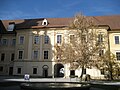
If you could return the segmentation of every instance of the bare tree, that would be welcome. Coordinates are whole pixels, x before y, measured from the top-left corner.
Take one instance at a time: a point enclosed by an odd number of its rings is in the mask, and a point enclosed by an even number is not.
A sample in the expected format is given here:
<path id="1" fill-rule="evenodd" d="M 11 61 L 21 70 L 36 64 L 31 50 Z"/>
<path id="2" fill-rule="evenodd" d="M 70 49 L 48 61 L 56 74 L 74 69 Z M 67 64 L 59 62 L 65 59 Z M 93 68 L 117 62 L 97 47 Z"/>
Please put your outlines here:
<path id="1" fill-rule="evenodd" d="M 96 44 L 97 40 L 96 29 L 94 28 L 96 28 L 93 22 L 92 18 L 83 16 L 82 14 L 79 14 L 74 17 L 74 21 L 70 24 L 70 28 L 69 29 L 74 31 L 74 37 L 72 41 L 68 40 L 66 40 L 70 42 L 63 42 L 62 45 L 56 45 L 56 53 L 57 51 L 56 55 L 57 59 L 61 60 L 61 62 L 66 63 L 70 63 L 70 69 L 78 69 L 76 68 L 80 67 L 82 68 L 82 72 L 80 77 L 82 81 L 82 78 L 84 73 L 84 69 L 87 69 L 85 68 L 92 66 L 90 65 L 94 66 L 96 62 L 95 58 L 96 52 L 97 52 L 99 47 L 98 48 L 98 44 Z"/>

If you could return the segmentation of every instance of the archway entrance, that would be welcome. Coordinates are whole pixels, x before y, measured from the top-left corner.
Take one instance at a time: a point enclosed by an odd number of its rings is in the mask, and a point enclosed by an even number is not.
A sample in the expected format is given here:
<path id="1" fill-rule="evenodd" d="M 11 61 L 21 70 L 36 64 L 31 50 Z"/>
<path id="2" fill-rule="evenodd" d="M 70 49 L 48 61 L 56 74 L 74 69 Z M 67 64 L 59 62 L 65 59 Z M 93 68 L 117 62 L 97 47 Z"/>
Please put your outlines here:
<path id="1" fill-rule="evenodd" d="M 48 68 L 50 68 L 46 65 L 45 65 L 41 68 L 43 68 L 43 77 L 47 78 L 48 76 Z"/>
<path id="2" fill-rule="evenodd" d="M 55 64 L 54 67 L 54 77 L 64 77 L 64 68 L 63 64 Z"/>

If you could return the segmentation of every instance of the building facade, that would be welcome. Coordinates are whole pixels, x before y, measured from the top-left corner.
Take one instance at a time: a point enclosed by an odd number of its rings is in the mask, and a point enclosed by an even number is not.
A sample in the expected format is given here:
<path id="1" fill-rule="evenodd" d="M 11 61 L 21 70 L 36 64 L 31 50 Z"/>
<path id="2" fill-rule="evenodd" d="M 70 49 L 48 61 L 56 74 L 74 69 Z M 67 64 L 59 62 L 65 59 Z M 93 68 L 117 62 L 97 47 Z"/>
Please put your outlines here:
<path id="1" fill-rule="evenodd" d="M 0 25 L 0 71 L 0 75 L 21 75 L 30 74 L 31 76 L 46 77 L 68 77 L 71 75 L 75 75 L 79 77 L 81 74 L 81 70 L 80 68 L 76 70 L 69 70 L 70 65 L 68 64 L 62 64 L 61 62 L 57 62 L 54 53 L 56 44 L 61 44 L 65 39 L 71 35 L 73 35 L 72 30 L 69 30 L 68 27 L 73 18 L 42 18 L 40 19 L 11 20 L 1 20 Z M 98 26 L 97 30 L 99 34 L 104 34 L 108 37 L 105 39 L 100 39 L 107 42 L 106 47 L 107 50 L 109 48 L 111 52 L 115 54 L 118 61 L 120 60 L 120 20 L 119 22 L 120 16 L 95 16 L 97 17 L 92 17 L 95 22 L 96 22 Z M 100 72 L 102 71 L 95 68 L 91 68 L 93 69 L 86 69 L 84 74 L 89 74 L 94 78 L 102 78 L 105 76 Z M 105 51 L 106 50 L 101 51 L 104 53 Z"/>

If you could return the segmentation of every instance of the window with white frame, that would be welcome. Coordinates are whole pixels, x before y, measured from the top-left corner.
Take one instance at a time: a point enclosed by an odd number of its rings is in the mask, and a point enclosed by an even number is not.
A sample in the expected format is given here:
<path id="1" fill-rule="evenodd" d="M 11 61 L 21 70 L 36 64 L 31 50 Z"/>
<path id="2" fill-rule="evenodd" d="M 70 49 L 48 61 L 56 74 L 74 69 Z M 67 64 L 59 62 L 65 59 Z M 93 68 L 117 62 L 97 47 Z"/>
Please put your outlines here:
<path id="1" fill-rule="evenodd" d="M 116 56 L 117 60 L 120 60 L 120 52 L 116 52 Z"/>
<path id="2" fill-rule="evenodd" d="M 103 41 L 103 34 L 99 33 L 101 34 L 98 34 L 98 43 L 102 43 Z"/>
<path id="3" fill-rule="evenodd" d="M 34 44 L 39 44 L 39 36 L 34 36 Z"/>
<path id="4" fill-rule="evenodd" d="M 21 49 L 18 53 L 18 59 L 23 59 L 23 51 Z"/>
<path id="5" fill-rule="evenodd" d="M 61 44 L 62 40 L 62 35 L 57 35 L 57 43 L 60 44 Z"/>
<path id="6" fill-rule="evenodd" d="M 34 51 L 33 56 L 34 59 L 38 59 L 38 51 Z"/>
<path id="7" fill-rule="evenodd" d="M 8 44 L 8 40 L 7 39 L 3 39 L 2 41 L 2 45 L 7 45 Z"/>
<path id="8" fill-rule="evenodd" d="M 24 44 L 24 36 L 20 36 L 19 39 L 19 44 Z"/>
<path id="9" fill-rule="evenodd" d="M 48 59 L 48 51 L 44 51 L 44 59 Z"/>
<path id="10" fill-rule="evenodd" d="M 45 35 L 44 38 L 44 43 L 47 44 L 49 43 L 49 36 Z"/>
<path id="11" fill-rule="evenodd" d="M 14 47 L 16 43 L 16 39 L 12 39 L 12 44 Z"/>
<path id="12" fill-rule="evenodd" d="M 119 44 L 120 43 L 119 40 L 119 36 L 115 36 L 115 44 Z"/>

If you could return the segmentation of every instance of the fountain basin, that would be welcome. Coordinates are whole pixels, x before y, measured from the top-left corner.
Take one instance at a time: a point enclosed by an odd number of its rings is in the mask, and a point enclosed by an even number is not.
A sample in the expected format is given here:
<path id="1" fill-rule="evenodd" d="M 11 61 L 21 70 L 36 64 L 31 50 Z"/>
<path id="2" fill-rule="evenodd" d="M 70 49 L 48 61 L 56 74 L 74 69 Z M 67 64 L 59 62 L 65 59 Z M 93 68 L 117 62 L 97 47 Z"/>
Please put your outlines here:
<path id="1" fill-rule="evenodd" d="M 70 83 L 64 82 L 63 83 L 61 82 L 52 83 L 54 82 L 51 83 L 43 82 L 39 83 L 22 83 L 20 86 L 22 90 L 89 90 L 90 86 L 89 84 L 84 84 L 76 83 L 72 83 L 68 82 Z"/>

